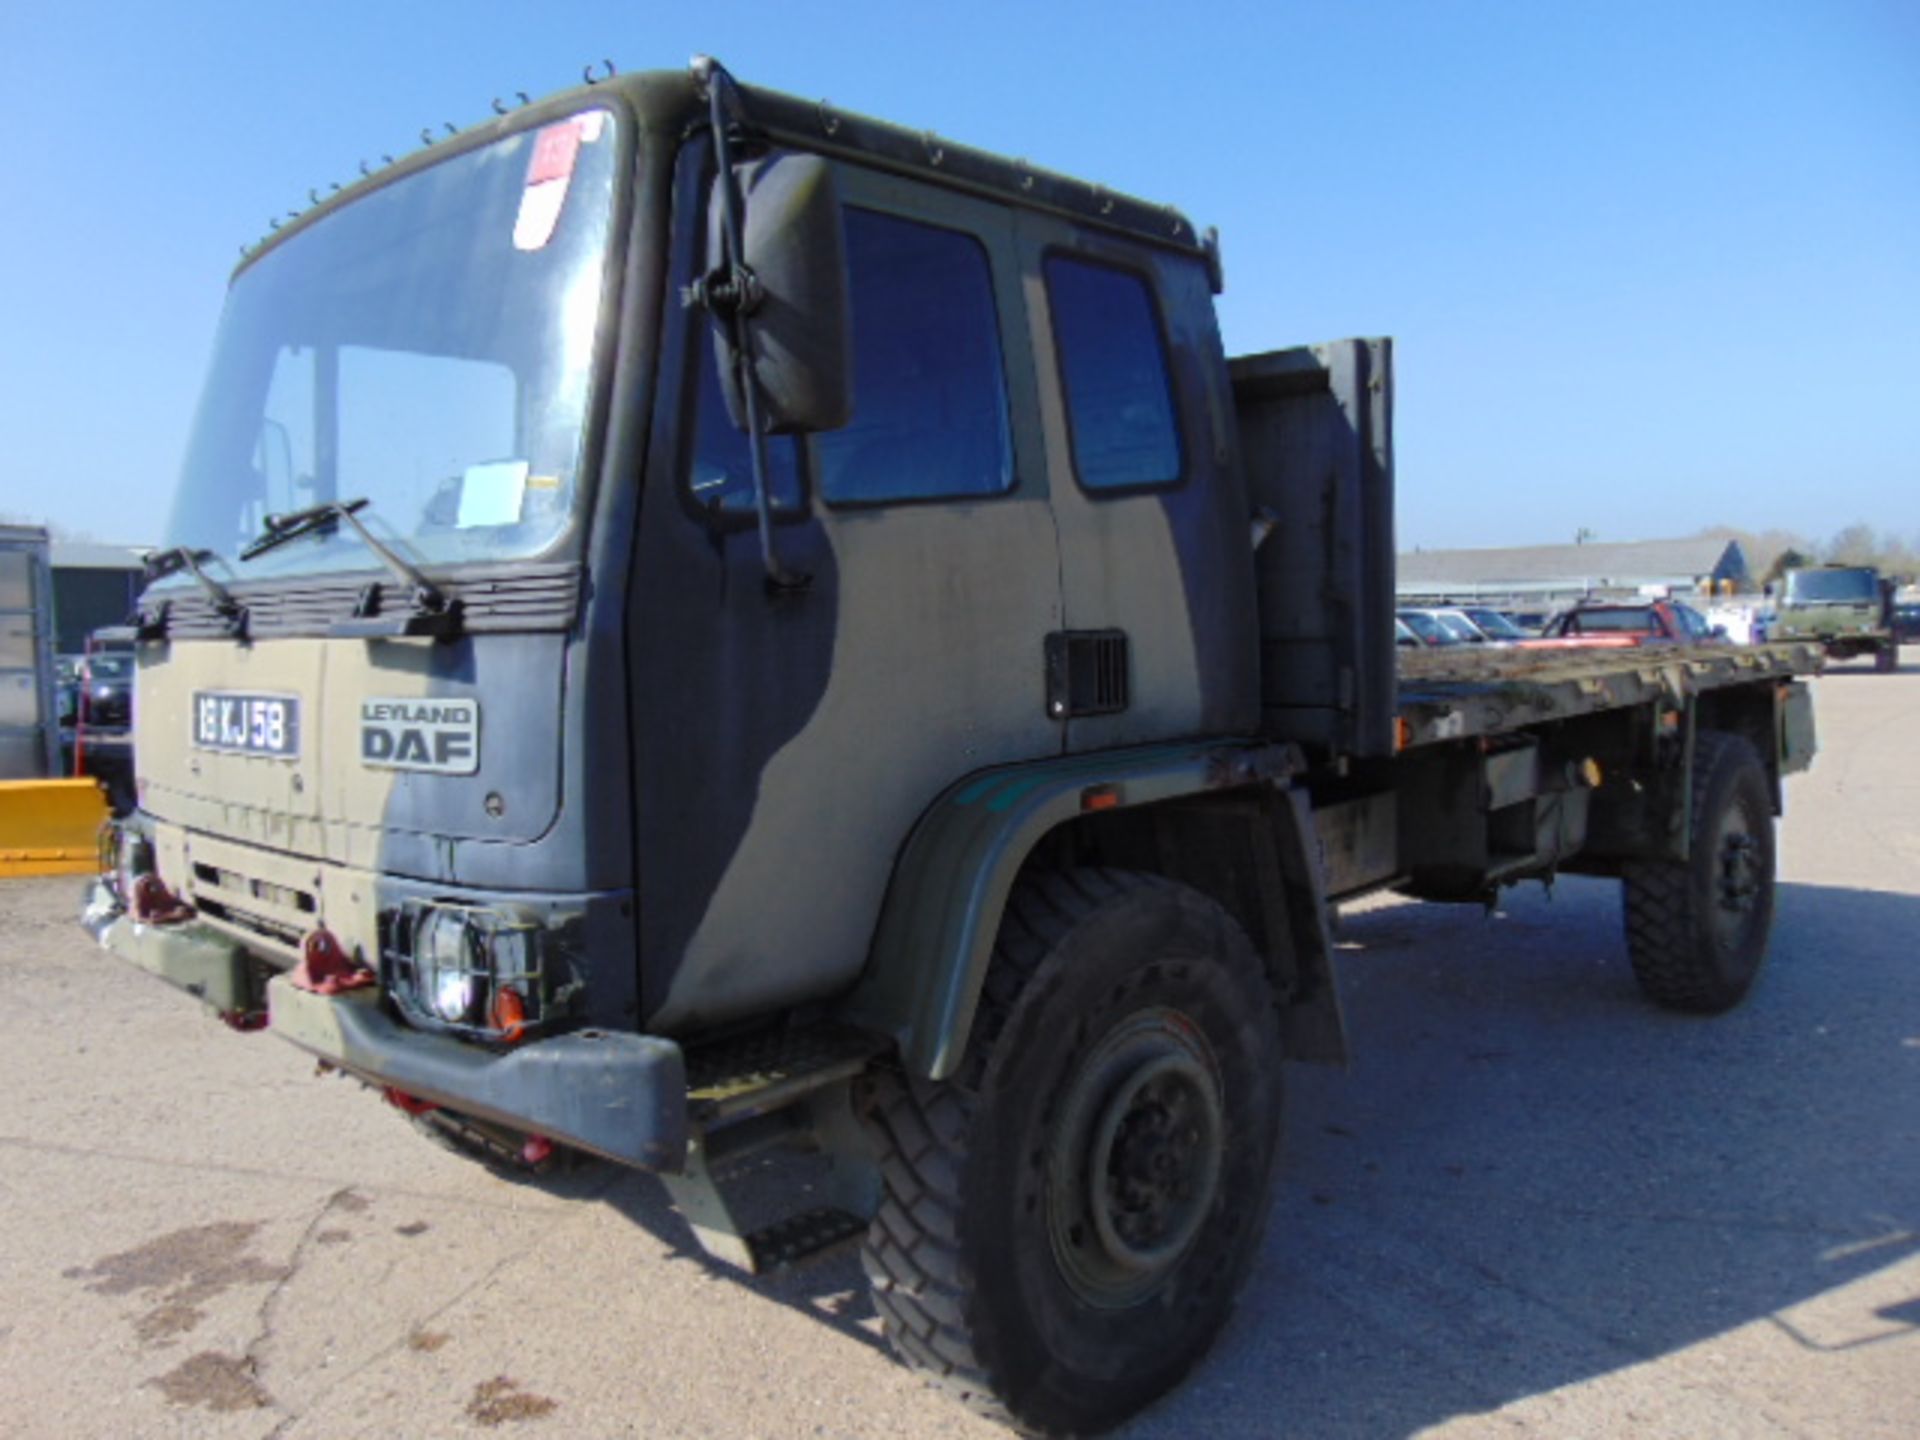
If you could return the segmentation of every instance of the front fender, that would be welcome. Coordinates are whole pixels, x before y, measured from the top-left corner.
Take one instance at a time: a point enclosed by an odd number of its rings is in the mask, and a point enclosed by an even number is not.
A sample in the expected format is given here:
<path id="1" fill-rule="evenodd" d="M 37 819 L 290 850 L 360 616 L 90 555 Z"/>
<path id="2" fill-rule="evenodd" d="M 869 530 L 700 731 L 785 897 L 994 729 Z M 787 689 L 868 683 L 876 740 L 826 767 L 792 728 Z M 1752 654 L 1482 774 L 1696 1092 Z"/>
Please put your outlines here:
<path id="1" fill-rule="evenodd" d="M 921 817 L 900 855 L 880 915 L 867 969 L 840 1012 L 848 1021 L 894 1036 L 906 1067 L 931 1079 L 944 1079 L 955 1071 L 964 1052 L 1007 898 L 1030 852 L 1050 830 L 1089 811 L 1119 809 L 1283 779 L 1300 770 L 1296 748 L 1259 742 L 1199 742 L 1102 752 L 999 767 L 968 776 L 945 792 Z"/>

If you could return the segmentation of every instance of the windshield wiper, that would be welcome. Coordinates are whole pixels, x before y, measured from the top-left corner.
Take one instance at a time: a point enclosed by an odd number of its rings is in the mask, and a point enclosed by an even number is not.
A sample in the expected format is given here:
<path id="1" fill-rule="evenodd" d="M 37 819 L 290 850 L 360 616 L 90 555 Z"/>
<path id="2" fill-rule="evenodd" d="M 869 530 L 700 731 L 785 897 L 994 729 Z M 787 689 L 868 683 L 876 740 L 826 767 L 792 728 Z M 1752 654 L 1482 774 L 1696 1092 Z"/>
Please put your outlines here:
<path id="1" fill-rule="evenodd" d="M 247 562 L 293 539 L 343 520 L 391 572 L 410 586 L 411 613 L 392 619 L 380 618 L 378 585 L 370 585 L 355 606 L 355 620 L 333 626 L 333 634 L 344 636 L 447 634 L 457 631 L 459 604 L 419 569 L 371 532 L 355 513 L 371 503 L 364 497 L 346 501 L 330 501 L 284 515 L 269 514 L 265 519 L 265 532 L 242 550 L 239 559 Z"/>
<path id="2" fill-rule="evenodd" d="M 181 545 L 148 552 L 142 558 L 150 582 L 183 571 L 187 571 L 208 595 L 217 613 L 223 618 L 231 632 L 244 631 L 247 609 L 221 584 L 206 573 L 200 562 L 217 558 L 214 552 Z M 165 608 L 163 604 L 158 623 L 164 629 Z"/>

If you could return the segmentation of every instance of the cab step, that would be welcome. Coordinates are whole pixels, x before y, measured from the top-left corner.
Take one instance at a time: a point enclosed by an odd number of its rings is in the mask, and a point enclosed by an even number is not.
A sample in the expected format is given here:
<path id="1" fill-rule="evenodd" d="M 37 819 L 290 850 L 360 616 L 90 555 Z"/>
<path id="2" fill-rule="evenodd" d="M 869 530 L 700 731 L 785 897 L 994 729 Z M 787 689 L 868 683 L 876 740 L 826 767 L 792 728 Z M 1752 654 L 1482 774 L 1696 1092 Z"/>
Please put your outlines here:
<path id="1" fill-rule="evenodd" d="M 814 1026 L 755 1033 L 687 1051 L 686 1062 L 691 1122 L 698 1128 L 710 1128 L 783 1109 L 812 1091 L 851 1077 L 888 1047 L 887 1039 L 851 1027 L 827 1023 Z"/>
<path id="2" fill-rule="evenodd" d="M 737 1037 L 687 1051 L 689 1142 L 684 1170 L 662 1176 L 675 1205 L 711 1257 L 753 1273 L 763 1273 L 836 1251 L 863 1234 L 878 1202 L 879 1186 L 869 1138 L 852 1111 L 850 1081 L 890 1047 L 888 1039 L 842 1025 L 827 1023 Z M 775 1147 L 825 1150 L 832 1162 L 822 1202 L 760 1226 L 745 1225 L 725 1185 L 758 1156 Z"/>
<path id="3" fill-rule="evenodd" d="M 751 1232 L 745 1239 L 753 1261 L 752 1268 L 755 1273 L 763 1273 L 818 1257 L 840 1249 L 864 1235 L 868 1227 L 868 1218 L 830 1205 L 804 1211 Z"/>

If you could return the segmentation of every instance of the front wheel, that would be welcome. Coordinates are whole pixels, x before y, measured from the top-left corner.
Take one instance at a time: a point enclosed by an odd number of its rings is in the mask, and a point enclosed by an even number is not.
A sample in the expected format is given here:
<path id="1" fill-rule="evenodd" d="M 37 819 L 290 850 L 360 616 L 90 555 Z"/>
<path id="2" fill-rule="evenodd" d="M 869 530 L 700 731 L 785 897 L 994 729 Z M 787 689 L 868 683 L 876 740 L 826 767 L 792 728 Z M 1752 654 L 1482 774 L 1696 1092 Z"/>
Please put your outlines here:
<path id="1" fill-rule="evenodd" d="M 1751 988 L 1766 952 L 1772 919 L 1775 879 L 1774 827 L 1765 771 L 1753 746 L 1742 737 L 1704 730 L 1695 739 L 1691 800 L 1690 857 L 1685 861 L 1629 861 L 1623 872 L 1624 916 L 1628 949 L 1637 980 L 1646 996 L 1671 1009 L 1716 1014 L 1734 1007 Z"/>
<path id="2" fill-rule="evenodd" d="M 936 1084 L 898 1075 L 882 1081 L 875 1110 L 886 1190 L 863 1254 L 880 1316 L 896 1350 L 974 1408 L 1032 1434 L 1085 1433 L 1112 1427 L 1178 1383 L 1223 1326 L 1262 1232 L 1280 1108 L 1280 1058 L 1272 993 L 1247 937 L 1223 910 L 1196 892 L 1153 876 L 1082 869 L 1024 881 L 1010 901 L 965 1062 L 953 1080 Z"/>

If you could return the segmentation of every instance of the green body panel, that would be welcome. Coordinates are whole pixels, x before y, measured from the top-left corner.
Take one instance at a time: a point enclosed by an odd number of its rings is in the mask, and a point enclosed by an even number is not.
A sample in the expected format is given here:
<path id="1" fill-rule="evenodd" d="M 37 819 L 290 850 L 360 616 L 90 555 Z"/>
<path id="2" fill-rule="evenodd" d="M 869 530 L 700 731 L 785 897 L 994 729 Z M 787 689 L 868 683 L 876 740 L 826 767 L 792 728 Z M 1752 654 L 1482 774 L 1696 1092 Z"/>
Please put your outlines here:
<path id="1" fill-rule="evenodd" d="M 845 1019 L 894 1035 L 909 1069 L 939 1079 L 952 1074 L 962 1056 L 1006 901 L 1029 854 L 1047 833 L 1089 811 L 1089 791 L 1100 794 L 1100 809 L 1123 809 L 1187 796 L 1281 781 L 1298 766 L 1294 748 L 1257 743 L 1218 742 L 1149 747 L 991 770 L 963 779 L 936 802 L 915 827 L 895 869 L 863 982 L 841 1009 Z"/>

